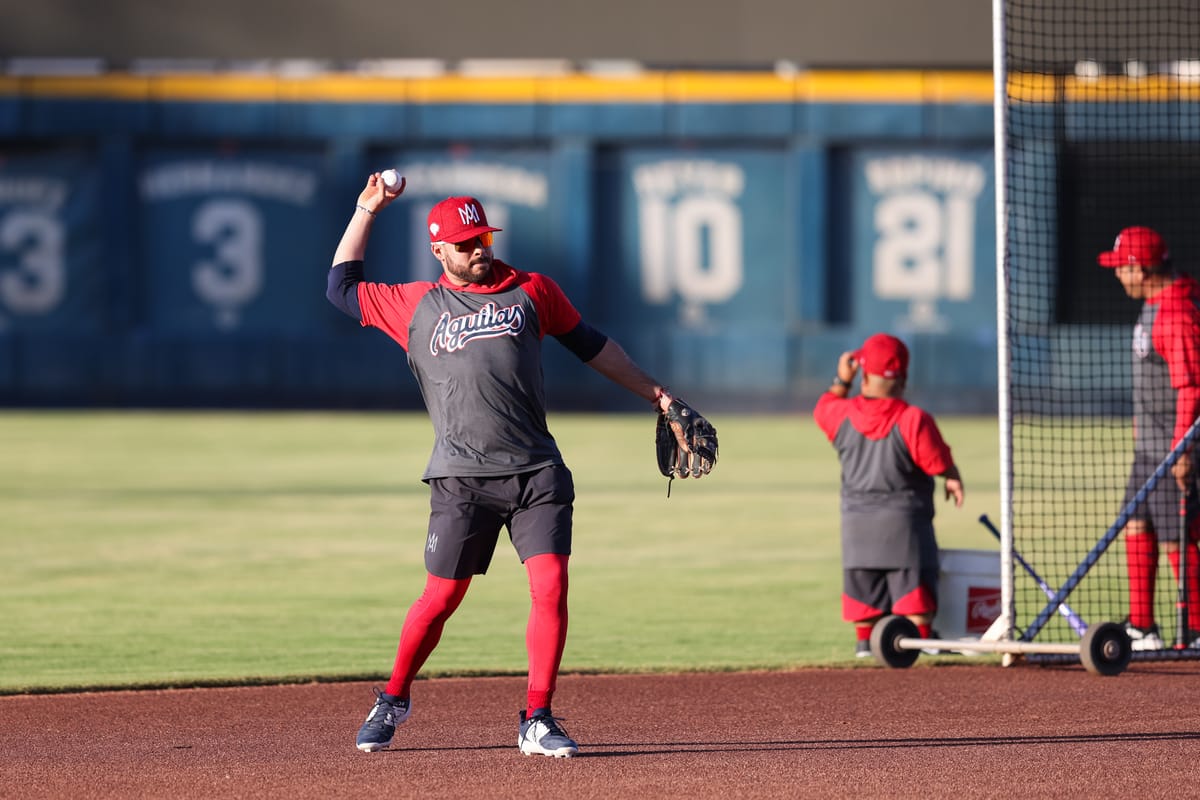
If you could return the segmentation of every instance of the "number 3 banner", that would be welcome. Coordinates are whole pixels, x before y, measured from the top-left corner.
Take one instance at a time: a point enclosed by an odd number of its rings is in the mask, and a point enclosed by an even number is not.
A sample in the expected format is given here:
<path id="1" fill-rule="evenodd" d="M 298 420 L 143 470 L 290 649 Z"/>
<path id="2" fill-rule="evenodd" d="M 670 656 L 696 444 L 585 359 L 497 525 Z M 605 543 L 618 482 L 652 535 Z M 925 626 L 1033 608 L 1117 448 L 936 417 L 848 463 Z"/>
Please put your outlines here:
<path id="1" fill-rule="evenodd" d="M 73 150 L 7 151 L 0 149 L 0 334 L 8 332 L 67 333 L 93 333 L 103 328 L 108 298 L 101 256 L 101 240 L 97 221 L 103 217 L 99 197 L 100 178 L 96 160 L 87 153 Z"/>
<path id="2" fill-rule="evenodd" d="M 331 249 L 321 208 L 321 159 L 315 154 L 280 151 L 230 153 L 214 149 L 210 151 L 160 151 L 147 154 L 140 170 L 139 189 L 142 229 L 142 271 L 147 287 L 146 317 L 157 331 L 180 333 L 246 332 L 311 333 L 313 321 L 327 311 L 322 283 Z"/>

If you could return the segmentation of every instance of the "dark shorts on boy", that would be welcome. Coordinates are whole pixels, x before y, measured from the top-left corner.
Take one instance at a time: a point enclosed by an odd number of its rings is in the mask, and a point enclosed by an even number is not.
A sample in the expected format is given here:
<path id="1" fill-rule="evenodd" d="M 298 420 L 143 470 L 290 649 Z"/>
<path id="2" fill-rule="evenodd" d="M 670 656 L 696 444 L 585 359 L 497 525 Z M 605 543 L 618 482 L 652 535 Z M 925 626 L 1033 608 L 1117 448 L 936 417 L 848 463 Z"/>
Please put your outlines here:
<path id="1" fill-rule="evenodd" d="M 1155 531 L 1158 542 L 1178 541 L 1180 518 L 1180 504 L 1181 492 L 1173 476 L 1168 470 L 1157 482 L 1154 489 L 1132 513 L 1130 519 L 1146 523 Z M 1156 470 L 1161 462 L 1143 453 L 1135 453 L 1121 509 L 1126 507 L 1143 487 Z M 1187 515 L 1193 529 L 1192 538 L 1195 539 L 1195 530 L 1200 509 L 1200 499 L 1193 481 L 1193 489 L 1187 496 Z"/>
<path id="2" fill-rule="evenodd" d="M 899 568 L 893 569 L 849 568 L 843 571 L 843 619 L 851 623 L 874 619 L 885 614 L 915 615 L 934 614 L 937 608 L 938 569 Z"/>

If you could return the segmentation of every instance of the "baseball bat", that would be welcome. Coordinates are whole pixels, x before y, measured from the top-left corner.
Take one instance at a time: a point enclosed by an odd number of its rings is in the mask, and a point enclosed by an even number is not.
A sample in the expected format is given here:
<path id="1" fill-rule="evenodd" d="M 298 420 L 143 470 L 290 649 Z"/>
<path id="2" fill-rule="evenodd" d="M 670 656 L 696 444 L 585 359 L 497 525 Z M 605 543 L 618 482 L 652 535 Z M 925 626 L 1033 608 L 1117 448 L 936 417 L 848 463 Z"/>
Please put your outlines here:
<path id="1" fill-rule="evenodd" d="M 1187 563 L 1188 526 L 1187 503 L 1186 493 L 1181 492 L 1179 504 L 1178 547 L 1178 565 L 1176 611 L 1176 637 L 1174 645 L 1175 649 L 1186 649 L 1189 643 L 1188 618 Z"/>
<path id="2" fill-rule="evenodd" d="M 1058 607 L 1059 613 L 1066 619 L 1073 630 L 1082 637 L 1088 628 L 1087 623 L 1064 601 Z M 1028 573 L 1047 597 L 1053 600 L 1056 592 L 1045 582 L 1025 559 L 1014 549 L 1012 553 L 1014 558 Z M 978 519 L 997 539 L 1001 541 L 1001 534 L 993 525 L 985 513 Z"/>

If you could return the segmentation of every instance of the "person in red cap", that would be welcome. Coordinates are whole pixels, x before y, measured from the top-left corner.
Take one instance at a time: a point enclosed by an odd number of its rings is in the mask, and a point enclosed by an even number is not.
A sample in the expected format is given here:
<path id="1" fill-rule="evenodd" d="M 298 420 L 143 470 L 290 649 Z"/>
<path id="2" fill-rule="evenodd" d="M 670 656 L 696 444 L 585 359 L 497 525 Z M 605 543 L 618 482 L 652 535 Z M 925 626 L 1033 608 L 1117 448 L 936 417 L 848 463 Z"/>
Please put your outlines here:
<path id="1" fill-rule="evenodd" d="M 916 624 L 920 638 L 936 638 L 931 625 L 936 610 L 939 572 L 938 547 L 933 524 L 935 476 L 943 476 L 945 496 L 961 508 L 964 498 L 964 485 L 958 469 L 932 415 L 903 399 L 910 355 L 902 340 L 882 332 L 867 338 L 859 350 L 841 353 L 833 383 L 817 402 L 813 417 L 836 449 L 841 465 L 841 529 L 843 580 L 843 619 L 856 627 L 856 657 L 870 656 L 869 638 L 873 625 L 886 614 L 904 615 Z M 855 375 L 862 374 L 860 394 L 848 396 Z"/>
<path id="2" fill-rule="evenodd" d="M 424 591 L 407 612 L 391 674 L 358 732 L 355 747 L 369 753 L 389 747 L 397 726 L 410 717 L 413 679 L 437 645 L 446 622 L 462 602 L 474 575 L 486 573 L 503 526 L 526 570 L 532 602 L 526 634 L 528 677 L 525 707 L 518 713 L 519 752 L 558 757 L 573 756 L 579 749 L 551 711 L 567 630 L 568 559 L 571 552 L 574 484 L 547 424 L 541 358 L 543 337 L 552 336 L 591 368 L 665 412 L 696 414 L 632 361 L 616 341 L 587 324 L 551 277 L 517 269 L 493 257 L 493 237 L 500 229 L 489 225 L 483 205 L 475 197 L 450 197 L 434 205 L 426 220 L 431 254 L 442 266 L 440 280 L 395 284 L 365 282 L 364 261 L 370 229 L 384 209 L 404 191 L 405 181 L 389 189 L 376 172 L 370 175 L 334 254 L 327 286 L 327 299 L 362 325 L 381 329 L 405 349 L 435 430 L 433 451 L 421 480 L 429 484 L 431 513 L 423 546 L 427 574 Z"/>
<path id="3" fill-rule="evenodd" d="M 1099 253 L 1098 264 L 1111 269 L 1129 297 L 1144 301 L 1133 334 L 1134 455 L 1122 508 L 1130 503 L 1200 414 L 1200 293 L 1195 279 L 1172 269 L 1169 252 L 1162 236 L 1151 227 L 1133 226 L 1120 231 L 1111 250 Z M 1187 534 L 1186 578 L 1189 601 L 1186 619 L 1189 631 L 1176 632 L 1178 643 L 1198 648 L 1200 629 L 1200 555 L 1196 543 L 1198 537 L 1197 484 L 1191 449 L 1184 452 L 1172 468 L 1172 480 L 1161 480 L 1131 514 L 1123 530 L 1129 586 L 1129 615 L 1125 623 L 1134 651 L 1163 649 L 1164 642 L 1155 618 L 1154 599 L 1160 549 L 1166 554 L 1178 581 L 1180 569 L 1180 511 L 1182 506 Z"/>

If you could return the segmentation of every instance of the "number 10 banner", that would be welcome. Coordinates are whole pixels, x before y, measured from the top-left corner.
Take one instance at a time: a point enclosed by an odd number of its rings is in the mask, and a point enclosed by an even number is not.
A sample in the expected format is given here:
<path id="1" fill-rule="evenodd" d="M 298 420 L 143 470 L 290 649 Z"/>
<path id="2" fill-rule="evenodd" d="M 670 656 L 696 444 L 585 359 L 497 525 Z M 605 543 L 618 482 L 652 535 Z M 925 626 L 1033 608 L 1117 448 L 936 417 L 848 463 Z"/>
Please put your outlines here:
<path id="1" fill-rule="evenodd" d="M 726 326 L 767 325 L 778 329 L 790 309 L 786 277 L 792 259 L 795 224 L 788 214 L 785 155 L 780 151 L 756 148 L 714 148 L 680 151 L 673 149 L 632 149 L 622 152 L 616 174 L 620 179 L 620 253 L 613 257 L 624 273 L 622 283 L 613 286 L 608 311 L 617 316 L 636 302 L 641 308 L 640 317 L 698 329 L 722 329 Z"/>

